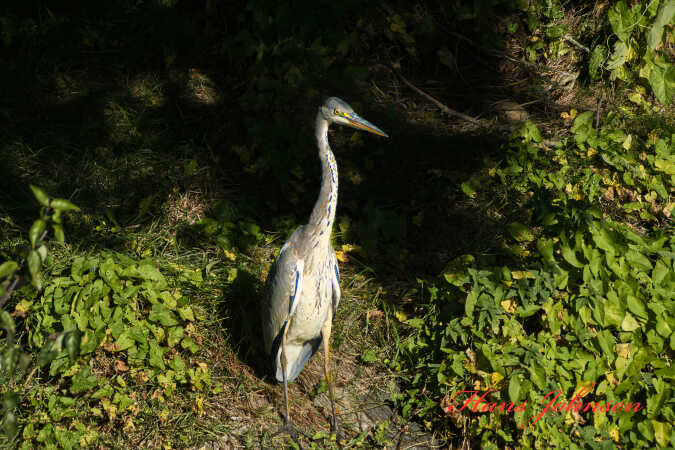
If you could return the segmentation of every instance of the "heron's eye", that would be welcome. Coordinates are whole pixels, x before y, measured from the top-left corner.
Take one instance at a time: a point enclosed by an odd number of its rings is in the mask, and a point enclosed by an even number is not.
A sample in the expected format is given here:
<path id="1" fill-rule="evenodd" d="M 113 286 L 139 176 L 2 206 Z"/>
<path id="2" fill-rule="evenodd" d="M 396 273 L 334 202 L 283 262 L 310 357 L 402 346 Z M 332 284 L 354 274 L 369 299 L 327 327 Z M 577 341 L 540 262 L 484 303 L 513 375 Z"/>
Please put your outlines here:
<path id="1" fill-rule="evenodd" d="M 336 109 L 333 110 L 335 111 L 333 111 L 335 115 L 342 116 L 343 114 L 340 110 Z"/>

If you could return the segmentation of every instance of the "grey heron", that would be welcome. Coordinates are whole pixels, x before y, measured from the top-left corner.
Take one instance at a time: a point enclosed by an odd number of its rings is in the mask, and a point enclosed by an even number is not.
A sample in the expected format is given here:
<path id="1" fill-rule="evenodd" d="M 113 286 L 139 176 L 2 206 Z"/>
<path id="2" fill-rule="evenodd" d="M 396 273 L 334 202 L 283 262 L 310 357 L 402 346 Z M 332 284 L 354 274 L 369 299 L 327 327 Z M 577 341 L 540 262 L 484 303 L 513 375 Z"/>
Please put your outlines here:
<path id="1" fill-rule="evenodd" d="M 336 414 L 334 383 L 329 371 L 330 350 L 329 341 L 332 323 L 341 296 L 339 271 L 336 256 L 330 240 L 332 228 L 335 218 L 338 195 L 338 171 L 336 161 L 328 141 L 328 128 L 331 123 L 349 126 L 388 138 L 384 132 L 355 113 L 347 103 L 335 97 L 330 97 L 320 106 L 316 119 L 316 137 L 322 169 L 320 193 L 311 213 L 308 224 L 298 227 L 282 247 L 267 277 L 266 291 L 261 310 L 263 335 L 266 352 L 272 356 L 275 376 L 278 381 L 283 382 L 286 413 L 284 426 L 277 432 L 288 432 L 297 441 L 289 413 L 287 384 L 296 378 L 308 360 L 323 342 L 325 355 L 324 364 L 325 375 L 329 386 L 332 414 L 331 431 L 340 435 Z"/>

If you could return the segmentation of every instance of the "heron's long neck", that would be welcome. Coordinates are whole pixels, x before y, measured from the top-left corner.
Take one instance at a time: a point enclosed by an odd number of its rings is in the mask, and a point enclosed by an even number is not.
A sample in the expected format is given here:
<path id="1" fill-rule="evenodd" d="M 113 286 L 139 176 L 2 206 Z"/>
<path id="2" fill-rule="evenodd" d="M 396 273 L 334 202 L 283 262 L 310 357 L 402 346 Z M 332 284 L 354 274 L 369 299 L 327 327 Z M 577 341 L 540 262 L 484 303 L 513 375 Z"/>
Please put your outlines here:
<path id="1" fill-rule="evenodd" d="M 336 161 L 328 142 L 328 123 L 319 112 L 316 121 L 316 136 L 322 168 L 321 188 L 318 199 L 314 207 L 310 217 L 309 223 L 313 225 L 317 225 L 321 231 L 321 235 L 329 240 L 334 220 L 338 195 L 338 170 Z"/>

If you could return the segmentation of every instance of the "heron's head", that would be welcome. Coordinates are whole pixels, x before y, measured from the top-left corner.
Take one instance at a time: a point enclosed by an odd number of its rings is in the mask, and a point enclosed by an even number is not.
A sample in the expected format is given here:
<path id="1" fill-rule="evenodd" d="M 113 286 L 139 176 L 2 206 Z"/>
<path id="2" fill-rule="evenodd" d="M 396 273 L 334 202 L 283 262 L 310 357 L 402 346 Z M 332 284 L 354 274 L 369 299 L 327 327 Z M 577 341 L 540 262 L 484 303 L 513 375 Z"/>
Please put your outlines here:
<path id="1" fill-rule="evenodd" d="M 386 133 L 354 112 L 354 110 L 344 101 L 336 97 L 329 97 L 320 108 L 320 112 L 329 123 L 334 123 L 348 126 L 375 134 L 384 137 L 389 137 Z"/>

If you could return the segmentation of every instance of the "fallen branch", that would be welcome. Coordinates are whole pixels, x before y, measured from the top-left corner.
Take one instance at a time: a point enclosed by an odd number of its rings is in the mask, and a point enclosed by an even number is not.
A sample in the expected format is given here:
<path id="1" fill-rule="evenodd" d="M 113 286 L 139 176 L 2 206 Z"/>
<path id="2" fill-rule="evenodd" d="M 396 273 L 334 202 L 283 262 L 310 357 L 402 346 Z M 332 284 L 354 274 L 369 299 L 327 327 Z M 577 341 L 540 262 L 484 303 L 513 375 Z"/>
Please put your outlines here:
<path id="1" fill-rule="evenodd" d="M 569 43 L 586 52 L 586 53 L 590 53 L 591 52 L 589 48 L 581 44 L 570 36 L 564 36 L 563 40 Z"/>
<path id="2" fill-rule="evenodd" d="M 391 66 L 391 70 L 409 87 L 416 92 L 422 96 L 426 98 L 437 106 L 443 111 L 450 115 L 452 115 L 479 126 L 484 126 L 480 121 L 472 117 L 462 113 L 454 110 L 448 107 L 430 95 L 415 86 L 406 79 L 395 67 Z"/>

